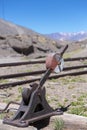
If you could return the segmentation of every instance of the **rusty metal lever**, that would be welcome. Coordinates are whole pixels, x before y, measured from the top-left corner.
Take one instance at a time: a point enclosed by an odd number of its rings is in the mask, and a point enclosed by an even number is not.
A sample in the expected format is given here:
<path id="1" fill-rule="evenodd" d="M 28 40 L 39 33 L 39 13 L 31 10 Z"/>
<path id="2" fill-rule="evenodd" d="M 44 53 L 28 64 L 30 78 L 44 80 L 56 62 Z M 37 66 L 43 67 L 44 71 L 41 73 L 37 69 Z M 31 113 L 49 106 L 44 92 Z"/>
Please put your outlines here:
<path id="1" fill-rule="evenodd" d="M 63 112 L 62 109 L 56 109 L 54 110 L 48 103 L 46 99 L 46 90 L 44 86 L 43 88 L 43 86 L 45 82 L 48 78 L 51 73 L 53 72 L 56 67 L 56 66 L 61 64 L 61 59 L 64 53 L 68 47 L 68 45 L 66 45 L 62 50 L 60 53 L 54 53 L 54 54 L 47 57 L 46 62 L 46 66 L 47 70 L 44 75 L 41 79 L 39 83 L 40 84 L 34 83 L 29 87 L 31 88 L 24 88 L 23 92 L 22 93 L 22 100 L 20 106 L 18 110 L 12 119 L 4 119 L 3 123 L 19 127 L 26 127 L 31 124 L 33 124 L 34 126 L 34 124 L 38 125 L 43 124 L 41 125 L 45 126 L 49 124 L 49 120 L 51 116 L 55 115 L 59 115 L 64 113 Z"/>
<path id="2" fill-rule="evenodd" d="M 50 56 L 49 54 L 46 60 L 46 66 L 47 70 L 44 75 L 41 79 L 39 84 L 38 87 L 42 87 L 45 82 L 48 78 L 49 76 L 56 67 L 58 65 L 60 65 L 61 60 L 64 53 L 68 47 L 68 45 L 66 45 L 61 51 L 60 53 L 56 53 L 53 55 L 50 54 Z"/>

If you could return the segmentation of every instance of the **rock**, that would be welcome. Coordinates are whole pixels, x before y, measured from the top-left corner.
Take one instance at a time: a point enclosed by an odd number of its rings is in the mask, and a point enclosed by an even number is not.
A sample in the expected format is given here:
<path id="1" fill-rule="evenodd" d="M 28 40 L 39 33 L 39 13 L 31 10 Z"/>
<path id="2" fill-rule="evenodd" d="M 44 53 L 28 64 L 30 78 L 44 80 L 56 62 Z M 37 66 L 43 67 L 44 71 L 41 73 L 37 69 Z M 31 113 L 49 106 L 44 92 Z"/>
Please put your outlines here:
<path id="1" fill-rule="evenodd" d="M 7 42 L 12 49 L 17 52 L 17 53 L 26 55 L 26 56 L 32 53 L 34 53 L 34 49 L 31 39 L 30 39 L 26 36 L 18 36 L 20 37 L 16 36 L 14 37 L 12 37 L 8 38 Z"/>
<path id="2" fill-rule="evenodd" d="M 38 58 L 42 57 L 46 55 L 46 53 L 53 52 L 57 52 L 59 48 L 58 49 L 58 44 L 56 47 L 56 41 L 52 40 L 48 38 L 44 35 L 37 33 L 30 29 L 24 28 L 26 27 L 19 26 L 10 22 L 0 19 L 0 56 L 23 56 L 23 55 L 31 57 L 29 58 L 34 58 L 38 57 Z"/>
<path id="3" fill-rule="evenodd" d="M 52 121 L 56 119 L 62 119 L 64 122 L 64 127 L 65 129 L 63 130 L 87 130 L 87 117 L 79 116 L 77 115 L 64 113 L 64 114 L 60 116 L 56 116 L 52 117 L 51 121 L 52 119 Z"/>
<path id="4" fill-rule="evenodd" d="M 12 125 L 3 124 L 2 120 L 0 120 L 0 130 L 36 130 L 38 129 L 32 126 L 27 127 L 23 128 L 11 126 Z"/>
<path id="5" fill-rule="evenodd" d="M 8 43 L 11 47 L 15 46 L 21 48 L 21 47 L 24 48 L 22 47 L 26 48 L 32 45 L 32 44 L 31 40 L 28 39 L 26 40 L 22 38 L 16 38 L 15 36 L 13 37 L 8 37 L 7 40 L 7 45 Z"/>
<path id="6" fill-rule="evenodd" d="M 30 46 L 26 48 L 22 47 L 20 47 L 12 46 L 12 47 L 17 53 L 26 55 L 26 56 L 32 53 L 34 53 L 34 49 L 33 45 Z"/>
<path id="7" fill-rule="evenodd" d="M 7 38 L 5 36 L 1 36 L 0 34 L 0 40 L 5 40 Z"/>

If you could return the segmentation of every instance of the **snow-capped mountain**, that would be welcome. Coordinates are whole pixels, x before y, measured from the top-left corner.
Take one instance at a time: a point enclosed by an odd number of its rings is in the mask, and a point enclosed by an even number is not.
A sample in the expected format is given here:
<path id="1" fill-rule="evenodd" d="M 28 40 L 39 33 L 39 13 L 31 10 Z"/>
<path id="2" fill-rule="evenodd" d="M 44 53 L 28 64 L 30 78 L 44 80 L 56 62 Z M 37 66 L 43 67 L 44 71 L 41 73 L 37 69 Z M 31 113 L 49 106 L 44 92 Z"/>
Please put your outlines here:
<path id="1" fill-rule="evenodd" d="M 46 34 L 46 36 L 51 38 L 55 40 L 59 40 L 62 41 L 66 40 L 73 41 L 81 41 L 87 39 L 87 32 L 81 31 L 82 32 L 70 33 L 66 33 L 60 32 L 62 33 L 56 33 Z"/>

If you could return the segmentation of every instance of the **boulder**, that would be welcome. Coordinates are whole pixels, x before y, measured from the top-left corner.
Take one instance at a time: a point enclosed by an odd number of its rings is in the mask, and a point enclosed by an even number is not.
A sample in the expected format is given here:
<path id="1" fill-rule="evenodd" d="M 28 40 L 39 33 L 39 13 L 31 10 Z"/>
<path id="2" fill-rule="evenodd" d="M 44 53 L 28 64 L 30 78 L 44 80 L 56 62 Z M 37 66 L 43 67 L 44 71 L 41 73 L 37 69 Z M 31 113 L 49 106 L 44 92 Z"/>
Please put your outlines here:
<path id="1" fill-rule="evenodd" d="M 23 128 L 16 127 L 5 124 L 4 125 L 1 119 L 0 122 L 0 130 L 36 130 L 38 129 L 32 126 L 27 127 Z"/>

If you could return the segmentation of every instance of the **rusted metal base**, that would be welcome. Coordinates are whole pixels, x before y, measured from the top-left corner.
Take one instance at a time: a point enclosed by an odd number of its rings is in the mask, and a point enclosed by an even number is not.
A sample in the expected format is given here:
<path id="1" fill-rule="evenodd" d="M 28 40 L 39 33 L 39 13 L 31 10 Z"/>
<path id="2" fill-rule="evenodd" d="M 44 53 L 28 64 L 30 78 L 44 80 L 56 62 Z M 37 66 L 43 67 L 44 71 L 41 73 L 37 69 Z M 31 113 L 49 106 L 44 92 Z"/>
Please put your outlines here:
<path id="1" fill-rule="evenodd" d="M 36 117 L 33 117 L 29 119 L 26 119 L 22 120 L 21 118 L 17 119 L 11 119 L 13 120 L 7 119 L 6 119 L 2 122 L 5 124 L 6 124 L 18 127 L 29 127 L 27 126 L 32 125 L 36 123 L 37 122 L 38 123 L 39 120 L 42 124 L 37 124 L 38 125 L 43 125 L 45 126 L 49 124 L 50 117 L 56 115 L 60 115 L 64 113 L 61 111 L 56 112 L 58 111 L 52 111 L 54 112 L 50 112 L 46 114 L 43 114 L 43 112 L 41 113 L 37 113 L 42 115 L 38 116 L 37 117 L 36 114 L 34 113 L 33 112 L 34 116 L 36 116 Z M 46 119 L 48 119 L 46 123 L 45 121 L 45 124 L 42 122 L 46 120 Z"/>
<path id="2" fill-rule="evenodd" d="M 46 120 L 47 118 L 47 122 L 44 122 L 48 125 L 49 124 L 49 120 L 51 116 L 56 115 L 64 114 L 62 113 L 64 112 L 59 109 L 54 110 L 54 109 L 50 107 L 46 100 L 45 95 L 46 91 L 45 93 L 45 89 L 44 87 L 39 89 L 37 92 L 38 83 L 37 85 L 36 83 L 32 85 L 31 88 L 32 89 L 26 88 L 24 89 L 22 93 L 22 101 L 20 106 L 17 112 L 13 118 L 11 119 L 4 119 L 3 123 L 19 127 L 25 127 L 29 126 L 29 125 L 34 123 L 38 121 L 43 121 L 41 122 L 44 126 L 45 124 L 43 123 L 45 118 Z"/>
<path id="3" fill-rule="evenodd" d="M 51 116 L 56 115 L 58 115 L 63 114 L 64 108 L 62 109 L 57 109 L 55 110 L 51 107 L 49 105 L 45 97 L 46 92 L 44 87 L 43 86 L 43 85 L 48 78 L 51 73 L 53 72 L 56 67 L 56 66 L 61 64 L 61 60 L 62 56 L 66 49 L 67 49 L 68 45 L 66 45 L 63 49 L 60 54 L 58 53 L 56 53 L 50 57 L 50 55 L 47 59 L 46 66 L 47 70 L 43 76 L 40 80 L 40 83 L 39 84 L 35 84 L 35 82 L 32 86 L 31 84 L 31 89 L 27 88 L 26 87 L 22 93 L 22 101 L 20 106 L 17 112 L 13 118 L 14 119 L 5 119 L 3 122 L 3 123 L 8 124 L 19 127 L 26 127 L 30 124 L 32 124 L 39 121 L 44 125 L 45 122 L 46 125 L 49 124 L 49 120 Z"/>

